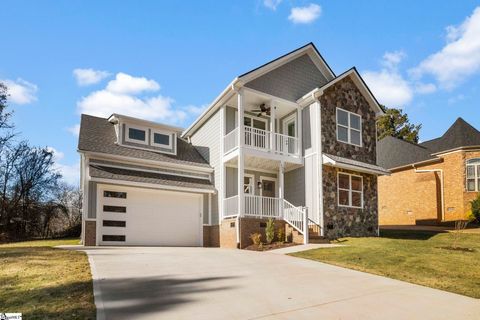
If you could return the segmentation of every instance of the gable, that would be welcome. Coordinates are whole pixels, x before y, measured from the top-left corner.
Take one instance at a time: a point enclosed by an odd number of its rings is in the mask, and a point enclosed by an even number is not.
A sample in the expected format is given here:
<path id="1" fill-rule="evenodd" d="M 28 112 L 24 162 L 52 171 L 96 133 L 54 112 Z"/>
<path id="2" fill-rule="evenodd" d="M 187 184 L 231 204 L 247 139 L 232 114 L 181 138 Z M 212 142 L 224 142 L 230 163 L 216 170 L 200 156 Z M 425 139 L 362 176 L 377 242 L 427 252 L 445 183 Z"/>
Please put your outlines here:
<path id="1" fill-rule="evenodd" d="M 320 71 L 307 53 L 299 57 L 252 80 L 246 83 L 245 87 L 253 89 L 294 102 L 306 94 L 314 89 L 322 86 L 328 82 L 326 78 Z"/>

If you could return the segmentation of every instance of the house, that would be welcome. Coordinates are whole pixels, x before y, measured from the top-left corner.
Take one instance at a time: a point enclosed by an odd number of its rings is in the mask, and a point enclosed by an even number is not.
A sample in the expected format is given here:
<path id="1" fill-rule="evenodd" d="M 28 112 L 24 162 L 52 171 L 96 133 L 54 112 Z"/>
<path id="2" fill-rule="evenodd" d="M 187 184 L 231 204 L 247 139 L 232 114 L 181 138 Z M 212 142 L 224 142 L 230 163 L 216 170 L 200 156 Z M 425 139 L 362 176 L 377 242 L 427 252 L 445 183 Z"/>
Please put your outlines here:
<path id="1" fill-rule="evenodd" d="M 376 162 L 376 118 L 384 112 L 354 67 L 336 76 L 312 43 L 302 47 L 235 78 L 204 112 L 185 130 L 115 114 L 106 119 L 83 115 L 78 148 L 81 156 L 82 187 L 84 191 L 83 240 L 86 245 L 156 245 L 245 247 L 251 244 L 250 235 L 255 232 L 264 233 L 267 218 L 275 218 L 277 228 L 284 228 L 293 241 L 303 243 L 324 238 L 378 235 L 377 176 L 389 173 Z"/>
<path id="2" fill-rule="evenodd" d="M 445 221 L 451 221 L 465 219 L 466 213 L 470 208 L 470 201 L 477 197 L 480 190 L 480 132 L 460 117 L 454 123 L 441 137 L 418 144 L 408 142 L 391 137 L 386 137 L 377 143 L 378 163 L 391 171 L 391 175 L 379 177 L 378 181 L 379 195 L 379 215 L 380 225 L 400 225 L 433 224 Z"/>

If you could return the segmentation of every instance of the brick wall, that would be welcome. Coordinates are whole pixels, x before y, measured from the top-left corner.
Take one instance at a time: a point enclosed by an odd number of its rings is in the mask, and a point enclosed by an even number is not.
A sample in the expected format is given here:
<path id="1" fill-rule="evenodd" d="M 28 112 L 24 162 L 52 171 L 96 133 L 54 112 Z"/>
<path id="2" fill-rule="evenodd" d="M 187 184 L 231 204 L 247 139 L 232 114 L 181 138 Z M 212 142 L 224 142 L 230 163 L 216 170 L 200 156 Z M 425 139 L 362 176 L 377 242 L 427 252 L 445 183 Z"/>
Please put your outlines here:
<path id="1" fill-rule="evenodd" d="M 240 248 L 244 248 L 249 246 L 253 244 L 252 240 L 250 239 L 250 235 L 256 233 L 260 233 L 262 236 L 262 242 L 266 242 L 265 228 L 266 222 L 267 224 L 268 219 L 253 218 L 240 218 Z M 282 220 L 275 220 L 275 232 L 278 232 L 279 229 L 285 229 L 285 222 Z"/>
<path id="2" fill-rule="evenodd" d="M 87 246 L 95 246 L 96 244 L 96 221 L 85 221 L 84 229 L 85 235 L 85 241 L 84 245 Z"/>
<path id="3" fill-rule="evenodd" d="M 219 231 L 220 233 L 220 227 L 219 225 L 215 225 L 209 226 L 205 225 L 204 227 L 203 225 L 203 246 L 206 247 L 219 247 L 220 245 L 220 236 Z"/>
<path id="4" fill-rule="evenodd" d="M 219 234 L 220 238 L 220 242 L 219 240 L 220 247 L 225 248 L 237 248 L 236 231 L 236 219 L 232 218 L 234 219 L 226 219 L 222 221 L 219 228 L 220 230 Z"/>

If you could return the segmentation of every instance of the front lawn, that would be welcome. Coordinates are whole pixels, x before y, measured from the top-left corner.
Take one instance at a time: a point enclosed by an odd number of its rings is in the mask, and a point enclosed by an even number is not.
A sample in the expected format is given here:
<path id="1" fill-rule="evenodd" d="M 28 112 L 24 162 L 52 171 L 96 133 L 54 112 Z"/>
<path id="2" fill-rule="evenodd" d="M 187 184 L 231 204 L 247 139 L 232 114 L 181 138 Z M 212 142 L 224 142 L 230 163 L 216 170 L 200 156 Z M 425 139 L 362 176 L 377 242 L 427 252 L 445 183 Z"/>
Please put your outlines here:
<path id="1" fill-rule="evenodd" d="M 339 266 L 384 276 L 477 298 L 480 298 L 480 234 L 462 234 L 457 246 L 474 250 L 473 252 L 445 249 L 451 247 L 453 240 L 452 234 L 427 232 L 384 230 L 379 238 L 347 238 L 338 240 L 347 247 L 310 250 L 291 254 L 295 256 L 315 260 Z"/>
<path id="2" fill-rule="evenodd" d="M 95 319 L 95 309 L 90 269 L 86 253 L 54 248 L 52 246 L 78 244 L 78 239 L 72 240 L 52 240 L 30 241 L 0 245 L 0 312 L 16 312 L 23 313 L 24 319 Z"/>

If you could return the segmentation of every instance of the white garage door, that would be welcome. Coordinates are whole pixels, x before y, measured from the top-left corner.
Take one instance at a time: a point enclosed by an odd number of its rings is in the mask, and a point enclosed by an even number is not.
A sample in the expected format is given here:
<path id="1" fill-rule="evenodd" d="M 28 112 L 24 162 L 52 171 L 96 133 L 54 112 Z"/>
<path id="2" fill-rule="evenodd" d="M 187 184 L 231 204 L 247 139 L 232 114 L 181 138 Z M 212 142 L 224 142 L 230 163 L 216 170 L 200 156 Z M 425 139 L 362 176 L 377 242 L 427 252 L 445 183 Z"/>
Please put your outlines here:
<path id="1" fill-rule="evenodd" d="M 201 246 L 203 237 L 202 224 L 202 196 L 197 194 L 169 191 L 124 187 L 108 185 L 99 185 L 97 194 L 98 204 L 97 212 L 99 217 L 97 231 L 99 238 L 99 243 L 105 245 L 149 245 L 172 246 Z"/>

